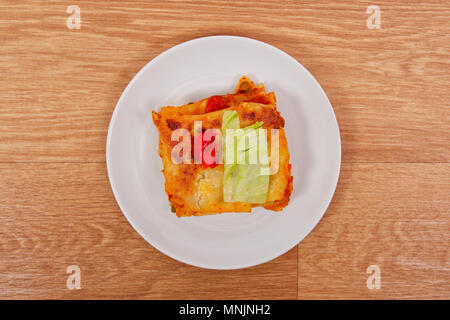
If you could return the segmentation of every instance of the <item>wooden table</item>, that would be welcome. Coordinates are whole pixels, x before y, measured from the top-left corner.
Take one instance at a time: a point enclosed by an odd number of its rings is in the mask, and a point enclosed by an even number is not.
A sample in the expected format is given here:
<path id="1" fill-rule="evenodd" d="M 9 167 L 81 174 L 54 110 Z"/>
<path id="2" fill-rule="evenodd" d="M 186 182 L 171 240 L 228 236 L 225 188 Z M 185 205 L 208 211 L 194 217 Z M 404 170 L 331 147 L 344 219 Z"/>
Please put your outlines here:
<path id="1" fill-rule="evenodd" d="M 114 1 L 102 3 L 95 1 L 3 1 L 0 6 L 0 298 L 68 298 L 233 299 L 305 299 L 328 298 L 384 299 L 389 298 L 450 298 L 449 230 L 450 206 L 450 3 L 446 1 L 354 1 L 310 2 L 289 0 L 282 3 L 271 1 Z M 335 196 L 325 216 L 311 234 L 299 245 L 274 261 L 245 270 L 223 271 L 204 270 L 172 260 L 145 242 L 128 223 L 116 203 L 108 181 L 105 162 L 105 144 L 109 120 L 120 94 L 137 71 L 158 54 L 178 43 L 198 37 L 219 34 L 241 35 L 265 41 L 287 52 L 303 64 L 319 81 L 332 103 L 340 126 L 343 152 L 341 174 Z M 81 270 L 81 290 L 68 290 L 66 268 L 77 264 Z M 371 265 L 379 266 L 381 274 L 381 289 L 368 289 L 366 270 Z M 381 11 L 381 29 L 369 29 L 366 22 L 371 14 L 366 11 L 369 5 L 378 5 Z M 76 4 L 81 9 L 81 29 L 69 29 L 67 7 Z"/>

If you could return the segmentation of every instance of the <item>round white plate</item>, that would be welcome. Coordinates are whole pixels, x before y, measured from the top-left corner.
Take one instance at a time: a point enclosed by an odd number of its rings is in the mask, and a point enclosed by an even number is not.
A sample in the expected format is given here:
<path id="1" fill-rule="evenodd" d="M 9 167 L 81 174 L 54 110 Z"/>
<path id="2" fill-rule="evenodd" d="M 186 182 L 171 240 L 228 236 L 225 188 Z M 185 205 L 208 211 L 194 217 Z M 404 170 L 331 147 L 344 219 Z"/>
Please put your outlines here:
<path id="1" fill-rule="evenodd" d="M 117 201 L 126 218 L 140 235 L 158 250 L 175 259 L 194 266 L 215 269 L 232 269 L 248 267 L 263 263 L 275 258 L 288 251 L 308 235 L 324 214 L 333 196 L 340 171 L 341 150 L 339 129 L 332 107 L 325 93 L 315 79 L 300 63 L 284 52 L 268 44 L 248 38 L 231 36 L 213 36 L 192 40 L 176 46 L 164 52 L 147 64 L 132 80 L 122 94 L 112 116 L 107 137 L 106 158 L 110 182 Z M 285 129 L 292 163 L 293 189 L 289 205 L 280 213 L 258 208 L 251 213 L 227 213 L 209 216 L 179 218 L 171 212 L 164 186 L 161 160 L 158 154 L 158 133 L 152 121 L 151 110 L 168 105 L 181 105 L 213 95 L 233 92 L 238 80 L 243 75 L 247 75 L 257 83 L 264 82 L 267 92 L 274 91 L 277 98 L 277 107 L 286 121 Z"/>

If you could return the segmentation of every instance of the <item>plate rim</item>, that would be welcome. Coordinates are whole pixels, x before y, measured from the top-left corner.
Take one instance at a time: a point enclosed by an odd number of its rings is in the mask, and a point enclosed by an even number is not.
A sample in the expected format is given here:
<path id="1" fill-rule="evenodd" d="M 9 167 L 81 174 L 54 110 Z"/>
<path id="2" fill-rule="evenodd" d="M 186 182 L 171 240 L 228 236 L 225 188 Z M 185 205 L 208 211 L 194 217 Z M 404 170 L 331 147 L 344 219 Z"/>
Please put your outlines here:
<path id="1" fill-rule="evenodd" d="M 108 178 L 116 201 L 122 213 L 133 228 L 146 242 L 162 253 L 173 259 L 182 263 L 205 269 L 214 270 L 232 270 L 248 268 L 266 263 L 279 257 L 291 250 L 309 236 L 322 219 L 328 208 L 335 194 L 340 175 L 342 160 L 342 145 L 339 124 L 333 107 L 327 95 L 315 77 L 298 61 L 293 57 L 284 51 L 272 45 L 262 41 L 244 36 L 226 35 L 212 35 L 192 39 L 184 42 L 179 43 L 160 53 L 144 65 L 133 77 L 122 92 L 115 106 L 108 126 L 108 130 L 106 142 L 106 163 Z M 287 244 L 279 253 L 257 262 L 244 264 L 237 264 L 233 267 L 221 267 L 218 265 L 203 265 L 189 259 L 181 259 L 175 255 L 163 249 L 147 236 L 126 212 L 116 189 L 110 162 L 111 162 L 111 150 L 112 133 L 122 101 L 136 81 L 141 77 L 144 72 L 166 55 L 184 46 L 187 46 L 195 42 L 212 40 L 213 39 L 236 39 L 258 43 L 263 46 L 275 51 L 293 62 L 307 74 L 307 75 L 317 86 L 329 105 L 332 113 L 337 130 L 338 154 L 336 175 L 333 180 L 333 190 L 329 199 L 314 224 L 311 224 L 304 236 L 299 237 L 292 243 Z"/>

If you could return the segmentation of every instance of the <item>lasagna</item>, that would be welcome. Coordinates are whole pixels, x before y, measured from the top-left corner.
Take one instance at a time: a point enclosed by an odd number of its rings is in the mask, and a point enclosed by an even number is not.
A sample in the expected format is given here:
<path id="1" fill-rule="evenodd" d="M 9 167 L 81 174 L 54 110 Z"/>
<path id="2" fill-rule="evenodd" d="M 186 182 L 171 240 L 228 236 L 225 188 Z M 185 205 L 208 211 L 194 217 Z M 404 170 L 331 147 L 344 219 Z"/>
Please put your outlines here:
<path id="1" fill-rule="evenodd" d="M 276 107 L 276 98 L 274 92 L 266 93 L 263 83 L 257 86 L 248 78 L 244 76 L 239 80 L 235 92 L 230 94 L 212 96 L 194 103 L 190 103 L 182 106 L 170 106 L 162 107 L 159 112 L 153 111 L 152 117 L 159 133 L 159 154 L 162 160 L 166 191 L 172 210 L 179 217 L 207 215 L 228 212 L 251 212 L 252 207 L 261 206 L 269 210 L 280 211 L 288 205 L 293 186 L 289 158 L 288 146 L 284 131 L 285 122 Z"/>

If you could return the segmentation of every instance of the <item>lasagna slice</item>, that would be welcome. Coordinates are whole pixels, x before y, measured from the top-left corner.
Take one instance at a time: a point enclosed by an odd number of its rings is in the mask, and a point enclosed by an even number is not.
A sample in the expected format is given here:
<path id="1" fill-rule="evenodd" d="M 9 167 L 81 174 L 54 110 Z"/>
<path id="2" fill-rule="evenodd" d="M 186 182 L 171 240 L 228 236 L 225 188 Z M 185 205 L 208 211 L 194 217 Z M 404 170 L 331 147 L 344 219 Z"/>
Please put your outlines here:
<path id="1" fill-rule="evenodd" d="M 235 93 L 231 94 L 213 97 L 179 107 L 163 107 L 160 112 L 153 111 L 152 116 L 159 133 L 159 151 L 163 164 L 163 173 L 165 177 L 165 189 L 173 210 L 178 217 L 214 214 L 226 212 L 251 212 L 252 207 L 261 206 L 272 211 L 280 211 L 288 204 L 290 195 L 292 191 L 292 180 L 287 141 L 283 130 L 284 120 L 280 115 L 275 106 L 276 101 L 273 93 L 265 93 L 263 85 L 255 86 L 248 78 L 243 77 L 239 82 Z M 192 161 L 185 163 L 177 163 L 173 161 L 174 150 L 179 141 L 172 138 L 175 130 L 182 129 L 192 137 L 212 129 L 219 131 L 224 135 L 224 119 L 225 115 L 235 115 L 238 128 L 254 128 L 266 129 L 266 146 L 271 166 L 273 155 L 270 151 L 272 146 L 272 130 L 277 131 L 278 154 L 277 159 L 277 170 L 268 175 L 263 195 L 263 201 L 230 201 L 229 197 L 224 198 L 224 184 L 230 183 L 225 174 L 230 170 L 230 166 L 219 162 L 212 165 Z M 252 171 L 240 170 L 238 176 Z M 200 130 L 194 124 L 201 122 Z"/>

